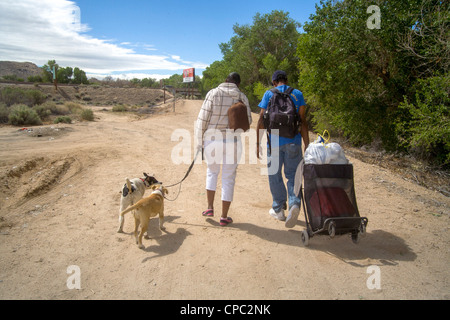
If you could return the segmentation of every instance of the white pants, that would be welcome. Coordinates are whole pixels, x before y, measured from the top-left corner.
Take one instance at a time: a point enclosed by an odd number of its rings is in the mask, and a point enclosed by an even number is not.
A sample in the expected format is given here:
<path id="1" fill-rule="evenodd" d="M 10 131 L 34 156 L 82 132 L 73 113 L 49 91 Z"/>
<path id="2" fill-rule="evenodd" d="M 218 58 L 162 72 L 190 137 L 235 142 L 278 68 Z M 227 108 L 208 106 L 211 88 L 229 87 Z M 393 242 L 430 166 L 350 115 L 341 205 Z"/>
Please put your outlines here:
<path id="1" fill-rule="evenodd" d="M 240 155 L 238 152 L 240 144 L 240 140 L 236 142 L 228 142 L 225 140 L 221 140 L 217 141 L 205 141 L 205 155 L 207 166 L 206 185 L 206 189 L 212 191 L 216 191 L 219 174 L 222 167 L 222 192 L 221 197 L 222 201 L 230 202 L 233 200 L 236 172 L 239 161 Z"/>

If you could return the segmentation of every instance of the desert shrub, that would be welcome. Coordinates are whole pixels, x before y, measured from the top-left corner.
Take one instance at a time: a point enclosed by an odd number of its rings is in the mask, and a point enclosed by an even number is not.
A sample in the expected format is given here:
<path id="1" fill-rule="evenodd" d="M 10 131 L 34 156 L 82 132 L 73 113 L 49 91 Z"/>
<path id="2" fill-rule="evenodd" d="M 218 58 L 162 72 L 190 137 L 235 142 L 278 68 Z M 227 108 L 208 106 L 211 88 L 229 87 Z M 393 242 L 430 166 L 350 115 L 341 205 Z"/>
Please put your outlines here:
<path id="1" fill-rule="evenodd" d="M 21 90 L 16 88 L 8 87 L 4 87 L 0 92 L 0 102 L 1 102 L 5 103 L 8 107 L 14 104 L 21 103 L 23 100 L 23 90 Z"/>
<path id="2" fill-rule="evenodd" d="M 24 104 L 30 107 L 34 105 L 41 104 L 45 101 L 47 97 L 41 91 L 37 90 L 25 90 L 20 88 L 10 87 L 4 87 L 0 92 L 0 102 L 4 102 L 7 106 L 11 106 L 15 104 Z"/>
<path id="3" fill-rule="evenodd" d="M 83 110 L 82 106 L 77 103 L 71 102 L 67 102 L 63 105 L 66 107 L 67 107 L 70 112 L 74 114 L 81 113 Z"/>
<path id="4" fill-rule="evenodd" d="M 127 108 L 123 105 L 115 105 L 112 109 L 113 112 L 123 112 L 127 111 Z"/>
<path id="5" fill-rule="evenodd" d="M 21 104 L 17 105 L 12 106 L 8 117 L 9 119 L 9 123 L 13 125 L 19 126 L 24 125 L 38 125 L 42 124 L 42 122 L 39 116 L 36 111 L 25 105 Z"/>
<path id="6" fill-rule="evenodd" d="M 57 117 L 54 121 L 55 124 L 62 123 L 68 123 L 68 124 L 72 123 L 72 119 L 68 116 L 59 116 L 61 117 Z"/>
<path id="7" fill-rule="evenodd" d="M 83 110 L 82 110 L 81 114 L 81 118 L 84 120 L 89 121 L 93 121 L 94 119 L 94 115 L 92 110 L 90 109 L 85 109 Z"/>
<path id="8" fill-rule="evenodd" d="M 9 108 L 4 103 L 0 103 L 0 123 L 8 123 L 9 119 L 8 117 L 10 109 L 9 111 Z"/>
<path id="9" fill-rule="evenodd" d="M 46 100 L 46 95 L 41 92 L 42 91 L 36 90 L 27 90 L 26 96 L 27 95 L 31 101 L 31 106 L 41 104 Z"/>
<path id="10" fill-rule="evenodd" d="M 41 119 L 45 119 L 49 117 L 52 114 L 51 109 L 50 109 L 44 104 L 40 105 L 37 105 L 33 107 L 33 110 L 35 110 L 37 114 L 38 114 Z"/>
<path id="11" fill-rule="evenodd" d="M 54 104 L 51 109 L 52 113 L 52 114 L 57 115 L 67 115 L 71 113 L 69 108 L 65 105 L 60 105 Z"/>
<path id="12" fill-rule="evenodd" d="M 43 80 L 41 76 L 39 75 L 35 75 L 37 76 L 30 76 L 26 79 L 30 82 L 40 83 L 44 81 Z"/>

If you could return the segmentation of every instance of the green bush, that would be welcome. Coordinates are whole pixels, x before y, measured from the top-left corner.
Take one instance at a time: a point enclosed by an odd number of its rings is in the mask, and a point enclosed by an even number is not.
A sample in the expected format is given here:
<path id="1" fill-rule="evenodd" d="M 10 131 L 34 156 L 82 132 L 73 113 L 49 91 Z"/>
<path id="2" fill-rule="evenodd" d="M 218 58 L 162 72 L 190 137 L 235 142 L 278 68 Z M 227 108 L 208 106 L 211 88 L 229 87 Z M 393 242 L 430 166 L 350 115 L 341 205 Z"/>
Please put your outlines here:
<path id="1" fill-rule="evenodd" d="M 399 137 L 400 145 L 405 148 L 410 152 L 424 158 L 435 161 L 439 165 L 450 166 L 450 114 L 449 110 L 450 100 L 448 93 L 448 89 L 450 86 L 450 73 L 443 76 L 436 76 L 418 81 L 415 98 L 410 102 L 406 97 L 399 107 L 399 114 L 396 125 L 396 131 Z"/>
<path id="2" fill-rule="evenodd" d="M 112 109 L 113 112 L 126 112 L 127 110 L 127 108 L 123 105 L 115 105 Z"/>
<path id="3" fill-rule="evenodd" d="M 92 110 L 90 109 L 84 109 L 81 113 L 81 117 L 83 120 L 92 121 L 94 120 L 94 115 Z"/>
<path id="4" fill-rule="evenodd" d="M 38 125 L 42 124 L 42 122 L 39 116 L 36 111 L 25 105 L 14 105 L 11 109 L 8 117 L 9 119 L 9 123 L 13 125 L 19 126 L 24 125 Z"/>
<path id="5" fill-rule="evenodd" d="M 8 123 L 9 119 L 8 117 L 9 115 L 10 110 L 9 109 L 4 103 L 0 103 L 0 123 Z"/>
<path id="6" fill-rule="evenodd" d="M 44 104 L 40 105 L 37 105 L 33 107 L 33 110 L 35 110 L 37 114 L 38 114 L 41 119 L 45 119 L 49 117 L 52 114 L 51 109 L 50 109 Z"/>
<path id="7" fill-rule="evenodd" d="M 45 94 L 38 90 L 27 90 L 19 88 L 13 87 L 4 87 L 0 92 L 0 102 L 4 102 L 7 106 L 11 106 L 15 104 L 24 104 L 31 107 L 35 105 L 42 104 L 47 98 Z"/>
<path id="8" fill-rule="evenodd" d="M 83 110 L 82 106 L 80 104 L 72 102 L 67 102 L 63 105 L 66 107 L 67 107 L 70 112 L 71 113 L 75 114 L 76 113 L 81 113 Z"/>
<path id="9" fill-rule="evenodd" d="M 36 76 L 30 76 L 27 78 L 28 82 L 42 83 L 43 81 L 42 77 L 38 75 Z"/>
<path id="10" fill-rule="evenodd" d="M 59 116 L 61 117 L 57 117 L 54 121 L 55 124 L 62 123 L 68 123 L 68 124 L 72 123 L 72 119 L 68 116 Z"/>
<path id="11" fill-rule="evenodd" d="M 52 114 L 57 115 L 67 115 L 71 113 L 69 108 L 67 106 L 63 105 L 61 105 L 53 104 L 51 110 Z"/>

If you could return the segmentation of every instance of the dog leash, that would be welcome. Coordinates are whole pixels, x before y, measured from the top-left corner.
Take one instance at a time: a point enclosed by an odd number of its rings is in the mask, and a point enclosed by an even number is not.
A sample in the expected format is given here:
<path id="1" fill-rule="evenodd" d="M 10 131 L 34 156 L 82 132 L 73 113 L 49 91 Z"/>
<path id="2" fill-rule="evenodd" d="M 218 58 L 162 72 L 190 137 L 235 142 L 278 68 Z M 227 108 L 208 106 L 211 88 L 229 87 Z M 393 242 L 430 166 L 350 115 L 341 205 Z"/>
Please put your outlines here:
<path id="1" fill-rule="evenodd" d="M 181 185 L 184 180 L 188 177 L 192 169 L 199 154 L 203 150 L 199 149 L 196 154 L 191 164 L 182 180 L 179 182 L 165 187 L 168 188 L 173 187 L 179 185 L 180 185 L 178 192 L 178 193 L 175 199 L 169 199 L 164 196 L 165 199 L 169 201 L 173 201 L 177 200 L 181 190 Z"/>

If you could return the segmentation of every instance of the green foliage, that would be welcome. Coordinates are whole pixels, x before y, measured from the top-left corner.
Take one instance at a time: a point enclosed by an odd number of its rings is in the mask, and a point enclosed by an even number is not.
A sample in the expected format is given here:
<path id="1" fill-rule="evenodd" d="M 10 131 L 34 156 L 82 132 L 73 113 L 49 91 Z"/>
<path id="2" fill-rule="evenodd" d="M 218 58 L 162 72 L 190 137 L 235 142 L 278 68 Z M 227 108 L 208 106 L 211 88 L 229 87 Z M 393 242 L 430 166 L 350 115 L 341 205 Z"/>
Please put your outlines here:
<path id="1" fill-rule="evenodd" d="M 42 124 L 42 122 L 35 110 L 32 109 L 26 105 L 20 104 L 21 105 L 16 105 L 12 106 L 9 115 L 9 123 L 16 126 L 29 125 L 38 125 Z"/>
<path id="2" fill-rule="evenodd" d="M 356 145 L 368 144 L 380 138 L 386 150 L 396 150 L 400 147 L 410 151 L 415 150 L 422 155 L 431 155 L 441 163 L 448 158 L 448 150 L 441 138 L 443 134 L 449 136 L 446 130 L 448 126 L 444 110 L 448 108 L 448 104 L 437 103 L 436 84 L 437 79 L 424 80 L 437 74 L 442 74 L 448 70 L 449 53 L 448 38 L 448 20 L 449 2 L 425 0 L 401 0 L 381 1 L 350 0 L 338 1 L 321 1 L 320 6 L 316 6 L 316 12 L 304 27 L 305 33 L 299 36 L 297 50 L 299 77 L 299 85 L 310 105 L 315 127 L 320 131 L 327 129 L 343 135 Z M 381 11 L 381 29 L 371 29 L 367 28 L 367 21 L 370 16 L 367 12 L 368 5 L 378 5 Z"/>
<path id="3" fill-rule="evenodd" d="M 57 117 L 54 121 L 55 124 L 61 123 L 65 123 L 70 124 L 72 123 L 72 121 L 71 117 L 67 116 L 59 116 L 61 117 Z"/>
<path id="4" fill-rule="evenodd" d="M 81 112 L 81 117 L 83 120 L 90 121 L 94 121 L 94 114 L 92 110 L 90 109 L 83 109 Z"/>
<path id="5" fill-rule="evenodd" d="M 52 71 L 54 66 L 56 70 L 60 67 L 59 66 L 55 60 L 49 60 L 48 63 L 41 67 L 42 71 L 42 78 L 44 82 L 47 82 L 52 83 L 53 81 L 53 76 Z"/>
<path id="6" fill-rule="evenodd" d="M 271 76 L 278 68 L 287 71 L 290 83 L 296 83 L 298 74 L 296 68 L 298 60 L 294 53 L 299 34 L 297 30 L 301 25 L 289 17 L 289 13 L 275 10 L 268 14 L 262 15 L 258 13 L 254 16 L 253 25 L 234 25 L 233 30 L 235 34 L 228 43 L 219 44 L 224 57 L 223 61 L 217 61 L 210 65 L 203 74 L 203 87 L 205 92 L 222 83 L 230 72 L 238 72 L 241 76 L 241 89 L 248 97 L 251 105 L 256 111 L 258 102 L 259 97 L 254 95 L 255 86 L 260 86 L 255 90 L 258 94 L 261 85 L 268 87 L 271 83 Z"/>
<path id="7" fill-rule="evenodd" d="M 31 107 L 31 106 L 43 103 L 47 96 L 38 90 L 30 90 L 13 87 L 3 87 L 0 92 L 0 102 L 2 102 L 9 106 L 16 104 L 25 104 Z"/>
<path id="8" fill-rule="evenodd" d="M 84 110 L 83 108 L 80 104 L 72 102 L 65 102 L 64 105 L 65 108 L 68 108 L 69 112 L 72 113 L 80 113 Z"/>
<path id="9" fill-rule="evenodd" d="M 29 76 L 27 79 L 28 82 L 32 82 L 39 83 L 43 82 L 43 80 L 41 76 L 39 75 L 35 75 L 37 76 Z"/>
<path id="10" fill-rule="evenodd" d="M 24 80 L 17 77 L 17 75 L 4 75 L 3 78 L 4 80 L 15 81 L 21 81 L 23 82 Z"/>
<path id="11" fill-rule="evenodd" d="M 134 85 L 139 87 L 148 88 L 159 88 L 160 86 L 160 82 L 155 79 L 151 78 L 145 78 L 141 79 L 133 78 L 133 79 L 129 81 Z"/>
<path id="12" fill-rule="evenodd" d="M 39 115 L 40 119 L 44 120 L 49 117 L 52 113 L 50 109 L 45 105 L 44 104 L 42 105 L 37 105 L 33 107 L 33 110 Z"/>
<path id="13" fill-rule="evenodd" d="M 269 87 L 263 85 L 262 83 L 258 82 L 254 84 L 253 90 L 253 94 L 258 100 L 262 100 L 263 97 L 266 91 L 270 89 Z"/>
<path id="14" fill-rule="evenodd" d="M 127 109 L 124 105 L 121 104 L 113 106 L 112 111 L 115 112 L 126 112 L 127 110 Z"/>
<path id="15" fill-rule="evenodd" d="M 438 164 L 450 165 L 450 114 L 449 110 L 450 102 L 449 94 L 450 82 L 450 76 L 448 73 L 444 76 L 436 76 L 418 81 L 415 97 L 409 101 L 407 97 L 400 105 L 399 110 L 400 115 L 397 121 L 396 126 L 397 134 L 401 137 L 400 144 L 408 150 L 413 152 L 424 158 L 436 159 Z"/>
<path id="16" fill-rule="evenodd" d="M 65 84 L 70 83 L 73 73 L 73 68 L 69 67 L 61 68 L 62 67 L 58 68 L 56 72 L 57 74 L 57 79 L 58 83 L 63 83 Z"/>
<path id="17" fill-rule="evenodd" d="M 59 83 L 64 83 L 85 84 L 89 84 L 87 77 L 85 72 L 77 67 L 74 68 L 70 67 L 61 67 L 57 64 L 55 60 L 49 60 L 48 63 L 41 67 L 42 71 L 42 76 L 41 78 L 43 82 L 48 82 L 53 83 L 53 75 L 52 71 L 54 66 L 56 70 L 56 78 Z"/>
<path id="18" fill-rule="evenodd" d="M 75 66 L 73 74 L 74 76 L 72 83 L 79 84 L 89 84 L 85 71 L 82 70 Z"/>
<path id="19" fill-rule="evenodd" d="M 9 119 L 9 113 L 10 111 L 8 107 L 4 103 L 0 103 L 0 123 L 8 123 Z"/>

